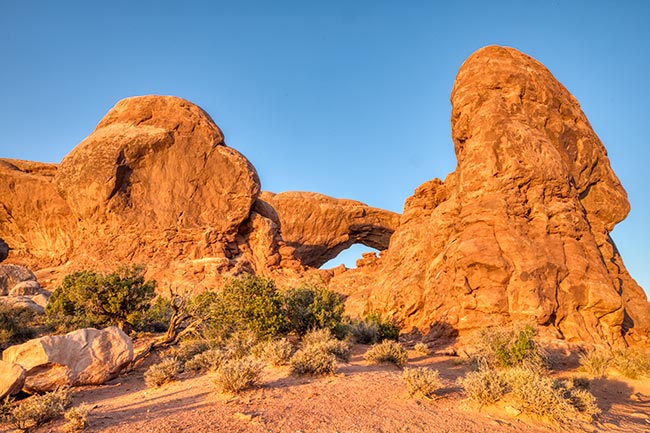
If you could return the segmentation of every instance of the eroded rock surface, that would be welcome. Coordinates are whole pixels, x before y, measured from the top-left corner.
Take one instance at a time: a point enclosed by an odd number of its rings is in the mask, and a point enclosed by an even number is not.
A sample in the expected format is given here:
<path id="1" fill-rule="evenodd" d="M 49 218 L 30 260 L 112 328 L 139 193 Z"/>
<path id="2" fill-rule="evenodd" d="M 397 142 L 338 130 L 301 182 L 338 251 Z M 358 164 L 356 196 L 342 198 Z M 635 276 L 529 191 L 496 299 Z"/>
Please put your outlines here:
<path id="1" fill-rule="evenodd" d="M 103 330 L 88 328 L 77 330 L 64 335 L 48 336 L 36 339 L 5 349 L 2 356 L 4 362 L 17 364 L 24 368 L 26 373 L 23 389 L 28 392 L 47 392 L 62 386 L 89 385 L 99 385 L 117 376 L 133 358 L 133 348 L 130 338 L 117 327 L 110 327 Z"/>
<path id="2" fill-rule="evenodd" d="M 340 252 L 354 244 L 362 244 L 381 251 L 387 249 L 392 235 L 399 223 L 400 214 L 368 206 L 358 201 L 334 198 L 321 194 L 306 192 L 285 192 L 277 194 L 264 192 L 260 198 L 274 209 L 282 237 L 287 245 L 295 249 L 294 255 L 303 265 L 319 268 L 328 261 L 336 257 Z"/>
<path id="3" fill-rule="evenodd" d="M 17 394 L 21 391 L 25 381 L 25 369 L 17 364 L 0 360 L 0 399 L 4 399 L 5 397 Z"/>
<path id="4" fill-rule="evenodd" d="M 460 331 L 525 320 L 553 328 L 569 340 L 604 341 L 619 345 L 624 335 L 628 341 L 647 338 L 650 333 L 650 307 L 642 290 L 627 273 L 609 233 L 625 217 L 630 209 L 624 189 L 611 169 L 604 146 L 593 131 L 575 98 L 537 61 L 513 48 L 485 47 L 468 58 L 459 71 L 452 93 L 452 134 L 458 162 L 456 170 L 443 182 L 435 179 L 420 186 L 406 202 L 402 220 L 384 256 L 374 264 L 336 277 L 330 285 L 349 294 L 349 308 L 358 312 L 379 310 L 423 331 L 443 325 Z"/>

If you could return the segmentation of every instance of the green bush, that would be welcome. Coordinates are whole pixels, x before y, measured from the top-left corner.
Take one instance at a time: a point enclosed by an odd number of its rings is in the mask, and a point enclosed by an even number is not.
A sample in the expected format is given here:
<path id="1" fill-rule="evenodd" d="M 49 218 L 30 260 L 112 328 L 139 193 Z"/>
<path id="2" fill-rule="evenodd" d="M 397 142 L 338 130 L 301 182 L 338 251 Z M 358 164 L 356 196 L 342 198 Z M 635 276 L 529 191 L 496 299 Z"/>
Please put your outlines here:
<path id="1" fill-rule="evenodd" d="M 177 358 L 171 357 L 162 359 L 159 363 L 151 365 L 145 372 L 144 377 L 145 384 L 149 387 L 159 387 L 164 384 L 175 380 L 182 371 L 182 363 Z"/>
<path id="2" fill-rule="evenodd" d="M 406 364 L 408 360 L 408 355 L 406 349 L 398 342 L 391 340 L 386 340 L 380 343 L 372 345 L 364 355 L 364 359 L 369 362 L 375 364 L 391 363 L 400 367 Z"/>
<path id="3" fill-rule="evenodd" d="M 129 330 L 139 315 L 143 315 L 148 309 L 155 294 L 155 281 L 144 281 L 144 267 L 136 265 L 122 267 L 110 274 L 101 274 L 90 271 L 84 271 L 76 272 L 65 277 L 61 286 L 54 291 L 46 309 L 46 314 L 51 323 L 58 326 L 69 328 L 116 325 L 124 330 Z"/>
<path id="4" fill-rule="evenodd" d="M 379 326 L 375 323 L 370 322 L 363 320 L 353 321 L 350 327 L 351 336 L 354 341 L 359 344 L 374 344 L 380 341 L 381 337 L 381 332 Z"/>
<path id="5" fill-rule="evenodd" d="M 527 325 L 518 329 L 494 328 L 489 329 L 482 332 L 477 347 L 477 352 L 475 356 L 475 360 L 479 366 L 484 364 L 490 367 L 498 367 L 503 368 L 523 365 L 533 368 L 544 368 L 547 363 L 547 358 L 545 353 L 541 346 L 535 341 L 536 331 L 532 326 Z"/>
<path id="6" fill-rule="evenodd" d="M 35 395 L 23 400 L 11 409 L 10 420 L 18 429 L 25 430 L 37 427 L 51 420 L 60 416 L 64 413 L 65 409 L 70 403 L 70 394 L 68 388 L 61 388 L 54 391 L 46 393 L 42 395 Z"/>
<path id="7" fill-rule="evenodd" d="M 326 375 L 335 373 L 336 363 L 336 358 L 333 354 L 323 350 L 319 345 L 309 345 L 297 351 L 292 357 L 290 361 L 291 370 L 293 374 L 302 375 Z"/>
<path id="8" fill-rule="evenodd" d="M 262 277 L 247 274 L 241 277 L 229 280 L 224 286 L 222 292 L 205 292 L 198 297 L 195 303 L 199 305 L 198 313 L 207 319 L 207 323 L 217 335 L 227 336 L 238 330 L 250 331 L 257 339 L 264 340 L 287 332 L 288 326 L 283 306 L 283 297 L 278 291 L 273 280 Z"/>
<path id="9" fill-rule="evenodd" d="M 377 325 L 379 329 L 379 341 L 388 340 L 393 340 L 397 341 L 399 336 L 400 330 L 399 326 L 393 322 L 389 320 L 384 320 L 379 312 L 374 312 L 367 316 L 366 321 L 373 323 Z"/>
<path id="10" fill-rule="evenodd" d="M 334 332 L 341 323 L 343 316 L 343 296 L 330 290 L 324 286 L 306 286 L 298 288 L 290 289 L 284 294 L 288 320 L 290 323 L 291 329 L 301 336 L 313 329 L 322 328 L 327 328 Z"/>
<path id="11" fill-rule="evenodd" d="M 428 398 L 432 397 L 436 391 L 442 387 L 442 382 L 438 372 L 439 371 L 424 367 L 422 368 L 405 368 L 400 378 L 406 383 L 408 391 L 411 396 L 418 395 Z"/>
<path id="12" fill-rule="evenodd" d="M 236 394 L 257 384 L 261 380 L 262 366 L 256 359 L 247 356 L 246 358 L 232 359 L 224 363 L 217 371 L 214 382 L 221 392 Z"/>

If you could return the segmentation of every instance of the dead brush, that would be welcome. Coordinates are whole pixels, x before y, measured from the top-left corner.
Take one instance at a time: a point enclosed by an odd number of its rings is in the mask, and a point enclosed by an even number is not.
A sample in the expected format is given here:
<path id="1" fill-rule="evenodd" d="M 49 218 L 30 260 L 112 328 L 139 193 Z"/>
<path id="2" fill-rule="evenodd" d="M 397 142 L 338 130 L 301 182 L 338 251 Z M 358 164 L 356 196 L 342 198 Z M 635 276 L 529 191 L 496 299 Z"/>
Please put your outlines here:
<path id="1" fill-rule="evenodd" d="M 159 387 L 166 383 L 174 381 L 182 371 L 182 364 L 178 358 L 174 357 L 163 358 L 159 363 L 151 365 L 144 374 L 144 380 L 147 387 Z"/>
<path id="2" fill-rule="evenodd" d="M 595 347 L 583 353 L 579 357 L 579 362 L 581 370 L 596 377 L 605 377 L 608 369 L 613 361 L 613 354 L 608 350 L 601 347 Z"/>
<path id="3" fill-rule="evenodd" d="M 364 356 L 365 360 L 373 364 L 381 364 L 390 363 L 400 367 L 404 366 L 408 360 L 408 355 L 406 349 L 398 342 L 391 340 L 385 340 L 382 342 L 371 346 Z"/>
<path id="4" fill-rule="evenodd" d="M 258 384 L 261 378 L 262 370 L 262 365 L 258 360 L 252 357 L 245 357 L 228 360 L 217 370 L 215 377 L 213 381 L 219 390 L 224 393 L 237 394 Z"/>
<path id="5" fill-rule="evenodd" d="M 443 386 L 438 370 L 422 367 L 424 368 L 405 368 L 401 374 L 401 378 L 406 384 L 410 396 L 421 396 L 430 399 L 434 396 L 435 392 Z"/>
<path id="6" fill-rule="evenodd" d="M 35 395 L 28 398 L 13 406 L 8 417 L 10 422 L 16 426 L 19 430 L 26 430 L 34 428 L 44 424 L 49 421 L 60 416 L 64 413 L 65 409 L 70 403 L 70 394 L 68 388 L 58 388 L 60 389 L 40 395 Z"/>

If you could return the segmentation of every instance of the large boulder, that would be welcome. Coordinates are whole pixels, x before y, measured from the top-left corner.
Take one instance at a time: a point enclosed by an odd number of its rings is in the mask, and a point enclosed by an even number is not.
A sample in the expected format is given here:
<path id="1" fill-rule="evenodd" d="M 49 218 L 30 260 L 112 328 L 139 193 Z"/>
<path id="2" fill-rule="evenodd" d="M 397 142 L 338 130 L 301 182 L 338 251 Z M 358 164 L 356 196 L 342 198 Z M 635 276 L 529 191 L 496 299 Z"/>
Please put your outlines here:
<path id="1" fill-rule="evenodd" d="M 24 384 L 26 375 L 23 367 L 17 364 L 0 360 L 0 400 L 5 398 L 7 396 L 14 395 L 20 392 Z"/>
<path id="2" fill-rule="evenodd" d="M 452 135 L 458 162 L 456 170 L 443 181 L 436 179 L 423 184 L 405 204 L 404 215 L 387 251 L 375 264 L 334 278 L 331 287 L 348 293 L 348 307 L 359 314 L 376 309 L 422 331 L 445 329 L 459 332 L 516 321 L 531 322 L 551 328 L 567 340 L 600 341 L 616 344 L 646 339 L 650 334 L 650 306 L 641 288 L 630 277 L 609 233 L 627 214 L 630 207 L 624 190 L 611 168 L 605 148 L 592 129 L 577 101 L 542 64 L 515 49 L 492 46 L 477 51 L 461 66 L 452 93 Z"/>
<path id="3" fill-rule="evenodd" d="M 60 386 L 99 385 L 117 376 L 133 358 L 133 348 L 130 338 L 117 327 L 110 327 L 103 330 L 88 328 L 75 331 L 62 335 L 41 337 L 19 345 L 9 347 L 3 352 L 2 361 L 18 364 L 26 370 L 24 390 L 28 392 L 44 392 L 53 390 Z"/>
<path id="4" fill-rule="evenodd" d="M 28 269 L 22 266 L 7 264 L 2 264 L 0 267 L 0 296 L 5 296 L 15 292 L 15 287 L 19 285 L 19 291 L 24 290 L 22 289 L 29 290 L 26 286 L 34 286 L 34 283 L 38 284 L 35 275 Z"/>
<path id="5" fill-rule="evenodd" d="M 308 192 L 285 192 L 277 194 L 263 192 L 260 199 L 272 208 L 281 232 L 282 238 L 287 246 L 295 248 L 294 255 L 303 265 L 318 268 L 352 245 L 359 243 L 381 251 L 387 249 L 392 235 L 399 223 L 400 215 L 390 211 L 371 207 L 361 202 L 345 199 L 338 199 L 321 194 Z"/>

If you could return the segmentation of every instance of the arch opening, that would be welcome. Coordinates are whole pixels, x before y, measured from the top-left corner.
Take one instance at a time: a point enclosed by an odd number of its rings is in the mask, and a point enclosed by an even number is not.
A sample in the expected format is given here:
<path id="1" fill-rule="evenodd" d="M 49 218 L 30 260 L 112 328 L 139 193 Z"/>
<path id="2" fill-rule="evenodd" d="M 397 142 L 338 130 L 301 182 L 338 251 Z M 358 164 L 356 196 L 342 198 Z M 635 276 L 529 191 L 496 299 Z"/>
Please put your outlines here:
<path id="1" fill-rule="evenodd" d="M 356 243 L 343 250 L 335 257 L 323 264 L 319 269 L 331 269 L 339 266 L 343 264 L 349 269 L 353 269 L 357 268 L 356 261 L 362 258 L 362 253 L 371 252 L 379 253 L 379 250 L 359 243 Z"/>

